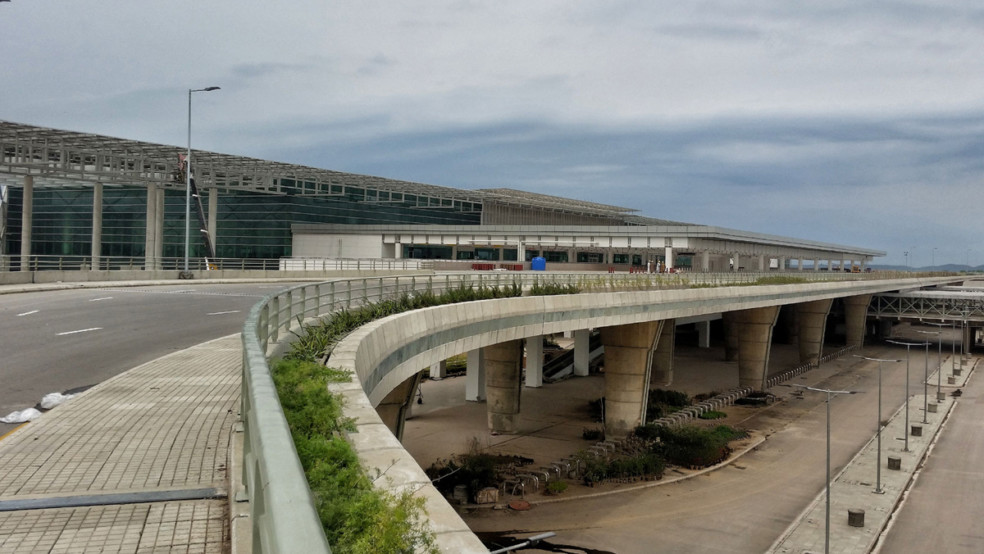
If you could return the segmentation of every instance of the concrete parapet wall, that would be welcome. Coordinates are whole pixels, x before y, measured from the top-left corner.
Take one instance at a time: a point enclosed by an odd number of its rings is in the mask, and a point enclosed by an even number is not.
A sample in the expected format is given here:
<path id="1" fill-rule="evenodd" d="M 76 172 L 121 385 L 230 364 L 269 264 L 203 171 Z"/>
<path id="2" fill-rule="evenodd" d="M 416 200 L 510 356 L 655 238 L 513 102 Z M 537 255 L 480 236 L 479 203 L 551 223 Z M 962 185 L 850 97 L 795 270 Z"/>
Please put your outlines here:
<path id="1" fill-rule="evenodd" d="M 346 415 L 357 419 L 359 432 L 350 435 L 350 440 L 370 473 L 384 472 L 386 485 L 396 490 L 413 490 L 426 499 L 426 507 L 437 533 L 441 551 L 480 552 L 486 551 L 457 514 L 430 483 L 423 471 L 405 451 L 374 410 L 393 389 L 424 368 L 457 354 L 504 342 L 559 332 L 705 315 L 864 294 L 918 286 L 923 280 L 901 280 L 825 282 L 783 285 L 702 288 L 651 291 L 587 293 L 568 295 L 525 297 L 481 301 L 433 307 L 392 316 L 369 323 L 352 333 L 336 346 L 328 362 L 330 366 L 353 373 L 353 382 L 339 387 L 347 397 Z M 708 406 L 731 402 L 749 389 L 743 389 Z M 939 280 L 925 279 L 926 284 L 935 284 Z"/>

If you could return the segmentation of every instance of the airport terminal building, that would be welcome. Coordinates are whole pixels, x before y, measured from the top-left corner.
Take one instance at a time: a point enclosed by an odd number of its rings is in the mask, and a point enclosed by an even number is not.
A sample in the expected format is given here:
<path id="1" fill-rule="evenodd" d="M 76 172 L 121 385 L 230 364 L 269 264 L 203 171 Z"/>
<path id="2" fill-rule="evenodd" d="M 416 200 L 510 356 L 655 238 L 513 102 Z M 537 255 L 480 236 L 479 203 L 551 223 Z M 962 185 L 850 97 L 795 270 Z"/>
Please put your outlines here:
<path id="1" fill-rule="evenodd" d="M 0 255 L 9 269 L 27 268 L 35 259 L 57 259 L 100 266 L 113 259 L 139 259 L 146 268 L 156 268 L 184 255 L 187 214 L 192 208 L 190 256 L 201 259 L 209 254 L 199 234 L 200 221 L 218 259 L 349 258 L 422 259 L 435 268 L 527 269 L 533 257 L 543 257 L 552 269 L 662 269 L 712 271 L 810 270 L 860 268 L 884 251 L 645 217 L 632 209 L 502 188 L 467 190 L 395 180 L 197 150 L 193 152 L 193 173 L 199 194 L 191 204 L 180 164 L 184 148 L 0 121 Z"/>

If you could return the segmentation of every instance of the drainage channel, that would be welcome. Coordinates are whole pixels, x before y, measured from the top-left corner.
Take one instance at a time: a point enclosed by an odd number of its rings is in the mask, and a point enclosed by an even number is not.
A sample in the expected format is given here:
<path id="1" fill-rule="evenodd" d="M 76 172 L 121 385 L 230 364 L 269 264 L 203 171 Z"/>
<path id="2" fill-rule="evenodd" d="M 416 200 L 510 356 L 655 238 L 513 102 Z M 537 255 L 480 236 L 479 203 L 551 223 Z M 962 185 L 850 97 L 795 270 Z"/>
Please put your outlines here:
<path id="1" fill-rule="evenodd" d="M 226 498 L 228 494 L 213 487 L 208 488 L 146 491 L 88 495 L 81 495 L 54 497 L 0 500 L 0 512 L 98 506 L 176 501 L 219 499 Z"/>

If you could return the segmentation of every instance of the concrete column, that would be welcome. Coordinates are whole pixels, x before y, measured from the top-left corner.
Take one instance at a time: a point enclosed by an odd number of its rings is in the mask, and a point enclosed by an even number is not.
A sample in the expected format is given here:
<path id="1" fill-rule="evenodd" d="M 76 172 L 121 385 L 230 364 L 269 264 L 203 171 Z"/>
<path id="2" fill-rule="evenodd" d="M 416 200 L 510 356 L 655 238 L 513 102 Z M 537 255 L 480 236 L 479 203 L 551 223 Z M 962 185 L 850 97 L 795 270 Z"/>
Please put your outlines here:
<path id="1" fill-rule="evenodd" d="M 430 379 L 435 380 L 440 380 L 446 377 L 447 373 L 447 360 L 442 360 L 439 362 L 435 363 L 430 366 L 429 371 Z"/>
<path id="2" fill-rule="evenodd" d="M 818 365 L 822 355 L 827 317 L 832 304 L 832 299 L 827 299 L 801 303 L 795 306 L 799 329 L 799 355 L 801 363 L 814 363 Z"/>
<path id="3" fill-rule="evenodd" d="M 759 255 L 758 258 L 758 269 L 761 273 L 762 272 L 768 271 L 768 267 L 766 259 L 767 258 L 763 255 Z"/>
<path id="4" fill-rule="evenodd" d="M 797 259 L 797 270 L 799 271 L 803 271 L 803 259 L 802 257 Z"/>
<path id="5" fill-rule="evenodd" d="M 786 262 L 787 258 L 785 256 L 781 256 L 779 259 L 779 271 L 782 272 L 786 271 Z"/>
<path id="6" fill-rule="evenodd" d="M 519 242 L 517 248 L 517 262 L 522 263 L 526 261 L 526 257 L 525 242 Z"/>
<path id="7" fill-rule="evenodd" d="M 160 269 L 164 250 L 164 232 L 165 206 L 166 198 L 164 189 L 159 186 L 156 190 L 157 201 L 156 202 L 156 224 L 154 232 L 155 234 L 155 245 L 154 258 L 156 261 L 156 268 Z"/>
<path id="8" fill-rule="evenodd" d="M 544 359 L 543 348 L 543 336 L 539 335 L 534 337 L 528 337 L 525 341 L 526 354 L 525 379 L 525 386 L 535 388 L 543 386 L 543 363 Z"/>
<path id="9" fill-rule="evenodd" d="M 761 308 L 748 309 L 737 312 L 739 325 L 738 333 L 739 345 L 738 353 L 739 371 L 739 385 L 743 387 L 747 386 L 759 390 L 764 390 L 768 375 L 769 357 L 771 349 L 771 341 L 774 328 L 779 312 L 780 306 L 770 306 Z"/>
<path id="10" fill-rule="evenodd" d="M 574 365 L 573 374 L 576 376 L 589 376 L 590 354 L 590 329 L 575 330 L 573 334 L 574 342 Z"/>
<path id="11" fill-rule="evenodd" d="M 470 401 L 484 401 L 486 398 L 486 370 L 484 362 L 484 349 L 478 348 L 467 353 L 465 400 Z"/>
<path id="12" fill-rule="evenodd" d="M 145 235 L 145 270 L 152 270 L 157 268 L 158 264 L 157 251 L 158 251 L 157 244 L 158 235 L 157 231 L 158 223 L 158 205 L 159 198 L 156 185 L 148 185 L 147 190 L 146 224 Z"/>
<path id="13" fill-rule="evenodd" d="M 673 381 L 673 359 L 675 351 L 675 343 L 676 327 L 674 319 L 667 319 L 664 323 L 657 342 L 657 345 L 653 353 L 651 375 L 651 385 L 670 386 Z"/>
<path id="14" fill-rule="evenodd" d="M 34 182 L 32 176 L 25 176 L 23 179 L 22 222 L 21 227 L 20 271 L 29 271 L 30 269 L 33 217 L 33 196 Z"/>
<path id="15" fill-rule="evenodd" d="M 398 440 L 402 440 L 403 431 L 406 418 L 411 408 L 421 380 L 422 373 L 418 372 L 393 389 L 377 406 L 376 410 L 381 419 L 387 426 Z"/>
<path id="16" fill-rule="evenodd" d="M 819 258 L 814 258 L 813 262 L 814 264 L 813 271 L 817 272 L 818 270 L 819 272 L 819 262 L 820 262 Z"/>
<path id="17" fill-rule="evenodd" d="M 671 269 L 675 267 L 674 260 L 673 248 L 670 246 L 665 246 L 665 261 L 667 270 Z"/>
<path id="18" fill-rule="evenodd" d="M 452 245 L 451 259 L 453 260 L 457 260 L 458 247 L 457 243 L 456 245 Z"/>
<path id="19" fill-rule="evenodd" d="M 601 332 L 602 342 L 605 348 L 605 425 L 606 435 L 610 437 L 625 435 L 643 422 L 648 397 L 649 381 L 652 364 L 653 352 L 663 326 L 663 321 L 651 321 L 642 323 L 630 324 L 602 328 Z"/>
<path id="20" fill-rule="evenodd" d="M 740 261 L 740 256 L 737 252 L 732 254 L 733 260 L 733 271 L 738 271 L 741 266 Z"/>
<path id="21" fill-rule="evenodd" d="M 701 253 L 701 270 L 706 272 L 710 270 L 710 252 L 706 250 Z"/>
<path id="22" fill-rule="evenodd" d="M 394 251 L 395 253 L 394 258 L 397 259 L 402 259 L 403 253 L 402 247 L 402 243 L 398 241 L 394 243 Z"/>
<path id="23" fill-rule="evenodd" d="M 734 311 L 722 312 L 722 320 L 725 338 L 725 361 L 734 361 L 738 359 L 739 340 L 738 339 L 738 312 Z"/>
<path id="24" fill-rule="evenodd" d="M 520 402 L 523 341 L 519 339 L 496 344 L 484 348 L 486 375 L 487 413 L 489 430 L 494 433 L 512 433 L 517 430 Z"/>
<path id="25" fill-rule="evenodd" d="M 711 325 L 711 321 L 701 321 L 696 323 L 696 327 L 698 332 L 698 348 L 710 348 Z"/>
<path id="26" fill-rule="evenodd" d="M 103 183 L 95 183 L 93 187 L 92 236 L 91 237 L 91 264 L 93 270 L 99 269 L 100 264 L 101 252 L 103 209 Z"/>
<path id="27" fill-rule="evenodd" d="M 846 342 L 846 346 L 856 346 L 859 348 L 863 347 L 866 325 L 867 311 L 871 298 L 871 294 L 866 295 L 859 295 L 844 298 L 845 312 Z"/>
<path id="28" fill-rule="evenodd" d="M 207 229 L 210 241 L 215 252 L 218 253 L 217 219 L 218 207 L 218 189 L 213 187 L 208 190 L 208 210 Z"/>
<path id="29" fill-rule="evenodd" d="M 962 354 L 969 354 L 971 350 L 972 342 L 973 335 L 971 326 L 968 324 L 963 327 L 962 333 L 962 339 L 961 343 L 962 349 Z"/>

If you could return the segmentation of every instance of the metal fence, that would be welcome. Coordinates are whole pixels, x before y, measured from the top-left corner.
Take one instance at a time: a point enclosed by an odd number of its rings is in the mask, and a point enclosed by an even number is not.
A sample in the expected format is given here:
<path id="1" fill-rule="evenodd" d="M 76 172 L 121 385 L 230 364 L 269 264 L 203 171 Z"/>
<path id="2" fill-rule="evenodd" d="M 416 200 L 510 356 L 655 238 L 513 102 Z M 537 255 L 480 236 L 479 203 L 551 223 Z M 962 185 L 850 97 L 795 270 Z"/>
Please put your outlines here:
<path id="1" fill-rule="evenodd" d="M 242 332 L 243 349 L 242 414 L 244 425 L 244 482 L 251 502 L 254 552 L 330 552 L 284 417 L 269 369 L 268 358 L 278 342 L 292 332 L 300 333 L 306 320 L 369 302 L 375 302 L 418 291 L 427 291 L 437 294 L 460 287 L 489 287 L 520 286 L 526 289 L 538 284 L 574 285 L 584 292 L 594 292 L 751 284 L 776 277 L 777 273 L 575 274 L 533 272 L 471 272 L 420 276 L 398 276 L 340 280 L 293 287 L 266 297 L 251 309 Z M 897 272 L 862 273 L 791 272 L 780 275 L 796 278 L 793 282 L 890 279 L 913 276 Z"/>

